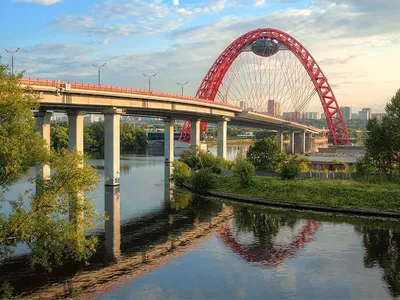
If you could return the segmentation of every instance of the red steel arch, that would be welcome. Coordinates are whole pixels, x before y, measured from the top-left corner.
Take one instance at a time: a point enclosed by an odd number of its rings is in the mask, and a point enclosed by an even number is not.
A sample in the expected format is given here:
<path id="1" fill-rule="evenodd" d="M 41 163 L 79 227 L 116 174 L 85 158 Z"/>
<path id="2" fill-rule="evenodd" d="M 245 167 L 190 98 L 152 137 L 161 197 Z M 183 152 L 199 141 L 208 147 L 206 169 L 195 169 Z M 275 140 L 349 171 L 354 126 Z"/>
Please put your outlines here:
<path id="1" fill-rule="evenodd" d="M 317 63 L 305 47 L 292 36 L 280 30 L 269 28 L 261 28 L 245 33 L 234 41 L 224 50 L 211 67 L 202 82 L 196 94 L 196 98 L 204 99 L 214 101 L 219 88 L 226 73 L 234 61 L 239 55 L 243 48 L 251 44 L 260 39 L 267 38 L 276 40 L 284 45 L 297 57 L 304 67 L 315 87 L 320 99 L 332 140 L 334 145 L 344 145 L 350 142 L 345 122 L 336 99 L 326 77 Z M 189 142 L 190 138 L 190 122 L 186 121 L 182 129 L 180 140 Z M 202 122 L 201 127 L 201 133 L 204 134 L 208 123 Z"/>

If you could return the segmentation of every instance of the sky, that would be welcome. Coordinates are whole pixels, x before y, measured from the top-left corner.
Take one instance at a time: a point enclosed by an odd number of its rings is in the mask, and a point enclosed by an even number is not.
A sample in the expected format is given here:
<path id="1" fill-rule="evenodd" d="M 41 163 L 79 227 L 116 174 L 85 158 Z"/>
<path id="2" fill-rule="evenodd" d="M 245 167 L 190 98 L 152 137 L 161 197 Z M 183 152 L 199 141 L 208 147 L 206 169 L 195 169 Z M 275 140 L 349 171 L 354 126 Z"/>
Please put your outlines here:
<path id="1" fill-rule="evenodd" d="M 158 74 L 152 80 L 152 89 L 165 92 L 180 93 L 180 87 L 175 82 L 189 82 L 185 87 L 185 94 L 194 95 L 203 78 L 217 57 L 231 42 L 244 33 L 257 28 L 275 28 L 291 34 L 305 46 L 319 64 L 331 84 L 340 106 L 352 106 L 355 113 L 362 107 L 371 107 L 374 112 L 383 112 L 386 104 L 400 87 L 400 4 L 398 0 L 196 0 L 0 0 L 0 55 L 4 64 L 11 64 L 11 55 L 4 50 L 21 49 L 15 56 L 15 70 L 25 70 L 25 77 L 53 79 L 91 83 L 97 83 L 97 71 L 91 64 L 108 63 L 102 70 L 102 84 L 147 89 L 148 80 L 142 74 Z M 320 103 L 310 103 L 309 110 L 322 111 Z"/>

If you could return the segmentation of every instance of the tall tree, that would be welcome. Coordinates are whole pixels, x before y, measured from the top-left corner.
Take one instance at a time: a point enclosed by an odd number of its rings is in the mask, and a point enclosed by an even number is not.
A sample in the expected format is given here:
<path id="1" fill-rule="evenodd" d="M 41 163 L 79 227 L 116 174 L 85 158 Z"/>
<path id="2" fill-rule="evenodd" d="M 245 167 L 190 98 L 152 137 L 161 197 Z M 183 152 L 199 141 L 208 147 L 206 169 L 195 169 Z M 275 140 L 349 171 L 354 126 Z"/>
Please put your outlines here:
<path id="1" fill-rule="evenodd" d="M 91 200 L 87 195 L 97 186 L 99 179 L 97 172 L 85 163 L 83 156 L 77 153 L 69 153 L 65 151 L 48 153 L 40 136 L 35 131 L 35 123 L 32 110 L 38 108 L 37 96 L 28 88 L 22 88 L 19 83 L 20 75 L 14 77 L 0 61 L 0 256 L 6 256 L 19 243 L 24 243 L 30 248 L 32 263 L 47 266 L 53 263 L 60 263 L 65 259 L 86 260 L 93 252 L 96 241 L 95 237 L 87 238 L 86 234 L 94 229 L 95 224 L 99 217 Z M 21 195 L 16 199 L 6 199 L 5 192 L 10 186 L 24 175 L 36 164 L 47 163 L 54 170 L 49 180 L 37 183 L 40 192 L 28 191 L 21 191 Z M 69 218 L 69 212 L 79 210 L 83 218 Z M 10 208 L 8 212 L 1 206 L 6 206 Z"/>
<path id="2" fill-rule="evenodd" d="M 278 171 L 287 158 L 285 154 L 281 152 L 278 145 L 276 141 L 271 138 L 263 138 L 265 139 L 258 140 L 252 145 L 248 151 L 247 155 L 247 159 L 259 170 L 268 171 Z"/>

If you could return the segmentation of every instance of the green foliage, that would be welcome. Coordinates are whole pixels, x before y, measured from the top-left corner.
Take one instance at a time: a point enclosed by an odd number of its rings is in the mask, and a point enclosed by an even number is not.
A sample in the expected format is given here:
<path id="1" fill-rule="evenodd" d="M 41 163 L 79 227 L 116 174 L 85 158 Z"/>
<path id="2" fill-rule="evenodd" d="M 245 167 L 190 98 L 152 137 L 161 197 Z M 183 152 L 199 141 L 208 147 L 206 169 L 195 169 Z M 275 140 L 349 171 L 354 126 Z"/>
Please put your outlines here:
<path id="1" fill-rule="evenodd" d="M 255 167 L 246 159 L 240 156 L 237 156 L 234 163 L 233 168 L 233 175 L 239 182 L 243 187 L 249 187 L 253 182 L 253 178 L 255 174 Z"/>
<path id="2" fill-rule="evenodd" d="M 387 116 L 380 122 L 375 119 L 370 119 L 367 125 L 367 130 L 365 142 L 366 151 L 366 155 L 374 167 L 376 167 L 377 172 L 382 174 L 389 173 L 396 173 L 400 172 L 400 88 L 395 95 L 387 105 L 386 110 Z"/>
<path id="3" fill-rule="evenodd" d="M 131 149 L 139 148 L 143 149 L 147 147 L 147 135 L 144 129 L 135 127 L 134 126 L 126 122 L 121 124 L 121 132 L 120 134 L 121 148 L 126 150 Z"/>
<path id="4" fill-rule="evenodd" d="M 197 193 L 203 193 L 208 191 L 213 188 L 216 182 L 216 177 L 218 176 L 209 169 L 201 169 L 191 174 L 191 182 L 193 190 Z"/>
<path id="5" fill-rule="evenodd" d="M 281 152 L 277 143 L 277 142 L 270 138 L 263 138 L 265 139 L 258 140 L 252 145 L 248 151 L 247 155 L 247 159 L 259 170 L 268 171 L 278 171 L 281 167 L 283 163 L 287 160 L 287 156 Z"/>
<path id="6" fill-rule="evenodd" d="M 299 171 L 302 172 L 309 172 L 309 168 L 307 163 L 303 161 L 299 163 L 298 162 Z"/>
<path id="7" fill-rule="evenodd" d="M 268 130 L 259 130 L 254 133 L 255 139 L 259 140 L 262 139 L 266 138 L 270 138 L 274 139 L 276 137 L 276 133 Z"/>
<path id="8" fill-rule="evenodd" d="M 19 79 L 21 75 L 17 76 L 9 75 L 5 66 L 0 63 L 0 188 L 4 188 L 19 179 L 21 175 L 26 173 L 33 165 L 44 160 L 44 153 L 43 149 L 44 143 L 38 133 L 35 133 L 35 123 L 31 109 L 38 109 L 37 97 L 28 89 L 21 88 L 19 84 Z"/>
<path id="9" fill-rule="evenodd" d="M 183 152 L 180 157 L 180 161 L 181 161 L 188 165 L 191 169 L 195 170 L 202 169 L 209 169 L 215 173 L 218 174 L 225 170 L 230 170 L 232 163 L 221 157 L 216 157 L 211 153 L 202 151 L 196 146 L 190 146 L 189 149 Z"/>
<path id="10" fill-rule="evenodd" d="M 187 165 L 183 162 L 179 161 L 175 161 L 173 164 L 174 170 L 172 177 L 172 179 L 176 185 L 181 185 L 187 182 L 190 177 L 191 173 L 189 166 Z"/>
<path id="11" fill-rule="evenodd" d="M 369 176 L 376 173 L 377 172 L 377 168 L 376 168 L 374 163 L 371 158 L 367 155 L 365 155 L 365 156 L 357 160 L 355 168 L 356 170 L 356 176 L 360 178 Z"/>
<path id="12" fill-rule="evenodd" d="M 281 178 L 284 179 L 292 180 L 298 177 L 300 172 L 300 168 L 298 164 L 293 160 L 290 160 L 290 161 L 284 164 L 281 170 Z"/>
<path id="13" fill-rule="evenodd" d="M 3 282 L 1 286 L 0 287 L 0 299 L 13 299 L 13 294 L 14 288 L 7 282 Z"/>
<path id="14" fill-rule="evenodd" d="M 195 170 L 199 168 L 200 163 L 199 154 L 200 150 L 198 146 L 194 145 L 191 145 L 188 150 L 184 151 L 180 156 L 180 161 L 181 161 L 188 165 L 190 168 Z"/>
<path id="15" fill-rule="evenodd" d="M 47 267 L 52 263 L 62 263 L 64 259 L 87 260 L 94 250 L 96 238 L 86 238 L 86 234 L 95 228 L 95 223 L 99 218 L 94 208 L 93 202 L 87 195 L 93 192 L 99 181 L 99 176 L 96 171 L 86 164 L 83 156 L 76 153 L 69 153 L 64 150 L 48 152 L 39 134 L 35 132 L 35 123 L 31 109 L 37 108 L 37 99 L 31 90 L 21 88 L 17 77 L 8 74 L 5 67 L 0 64 L 0 202 L 5 202 L 12 208 L 9 214 L 0 213 L 0 253 L 3 257 L 19 243 L 24 243 L 31 249 L 32 255 L 30 256 L 32 264 L 39 264 Z M 31 167 L 41 163 L 49 165 L 53 171 L 49 179 L 43 182 L 37 182 L 37 188 L 38 192 L 28 191 L 16 199 L 6 199 L 4 192 L 11 184 L 26 174 Z"/>
<path id="16" fill-rule="evenodd" d="M 51 148 L 57 151 L 63 149 L 68 149 L 68 124 L 66 123 L 59 123 L 57 124 L 52 124 L 51 127 Z"/>
<path id="17" fill-rule="evenodd" d="M 104 122 L 97 122 L 89 126 L 85 127 L 84 130 L 84 148 L 85 152 L 99 151 L 103 151 L 104 149 Z"/>

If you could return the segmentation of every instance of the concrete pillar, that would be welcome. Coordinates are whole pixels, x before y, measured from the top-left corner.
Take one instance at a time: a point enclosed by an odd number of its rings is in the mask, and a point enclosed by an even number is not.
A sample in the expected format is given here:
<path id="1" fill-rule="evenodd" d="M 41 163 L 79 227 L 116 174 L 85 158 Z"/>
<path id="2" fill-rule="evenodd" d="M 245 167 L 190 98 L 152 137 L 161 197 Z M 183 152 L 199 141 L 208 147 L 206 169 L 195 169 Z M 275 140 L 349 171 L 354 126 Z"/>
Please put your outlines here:
<path id="1" fill-rule="evenodd" d="M 308 133 L 306 137 L 306 153 L 311 153 L 313 149 L 312 150 L 313 144 L 313 135 L 312 133 Z"/>
<path id="2" fill-rule="evenodd" d="M 69 151 L 71 151 L 75 150 L 80 153 L 83 153 L 84 133 L 84 114 L 79 112 L 80 111 L 69 111 L 67 112 L 68 120 L 68 147 Z"/>
<path id="3" fill-rule="evenodd" d="M 172 185 L 171 178 L 173 171 L 173 166 L 172 166 L 174 159 L 174 121 L 170 119 L 165 119 L 164 122 L 164 155 L 165 159 L 164 174 L 164 181 L 165 193 L 167 194 L 172 189 Z"/>
<path id="4" fill-rule="evenodd" d="M 106 186 L 115 186 L 120 184 L 120 115 L 122 111 L 118 109 L 112 109 L 105 112 L 105 121 L 104 125 L 105 133 L 105 151 L 104 155 L 105 165 L 105 169 L 104 173 Z"/>
<path id="5" fill-rule="evenodd" d="M 120 255 L 120 242 L 121 238 L 120 227 L 120 186 L 105 186 L 105 211 L 108 217 L 108 218 L 105 222 L 105 243 L 106 255 L 112 260 L 117 259 Z"/>
<path id="6" fill-rule="evenodd" d="M 192 145 L 196 145 L 200 147 L 200 128 L 201 120 L 199 119 L 195 119 L 197 120 L 191 120 L 190 139 L 190 144 Z"/>
<path id="7" fill-rule="evenodd" d="M 289 132 L 290 136 L 290 154 L 294 155 L 295 153 L 295 132 L 293 131 L 291 131 Z"/>
<path id="8" fill-rule="evenodd" d="M 52 114 L 48 112 L 43 111 L 39 111 L 34 113 L 35 118 L 36 122 L 36 129 L 41 135 L 43 139 L 46 143 L 46 148 L 49 152 L 50 150 L 50 122 Z M 36 180 L 41 181 L 50 179 L 50 166 L 46 165 L 37 165 L 36 170 L 37 168 L 37 171 Z"/>
<path id="9" fill-rule="evenodd" d="M 285 152 L 284 147 L 284 135 L 282 131 L 278 131 L 278 145 L 281 152 L 283 153 Z"/>
<path id="10" fill-rule="evenodd" d="M 217 123 L 217 156 L 224 157 L 222 158 L 226 159 L 227 153 L 227 122 L 228 120 L 224 118 L 225 119 L 221 120 Z"/>
<path id="11" fill-rule="evenodd" d="M 300 154 L 305 154 L 306 152 L 305 145 L 306 147 L 306 135 L 305 131 L 304 131 L 300 133 Z"/>

